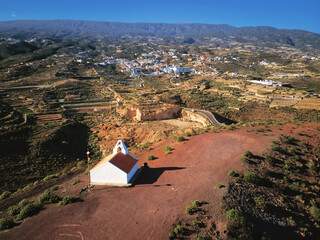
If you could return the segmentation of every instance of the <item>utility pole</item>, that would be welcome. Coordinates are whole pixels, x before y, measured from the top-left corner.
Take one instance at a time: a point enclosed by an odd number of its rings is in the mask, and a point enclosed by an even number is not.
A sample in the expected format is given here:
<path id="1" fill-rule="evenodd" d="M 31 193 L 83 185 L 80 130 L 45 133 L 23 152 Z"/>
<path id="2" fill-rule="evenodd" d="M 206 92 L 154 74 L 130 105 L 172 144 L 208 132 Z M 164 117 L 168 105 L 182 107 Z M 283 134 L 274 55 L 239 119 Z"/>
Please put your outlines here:
<path id="1" fill-rule="evenodd" d="M 89 155 L 90 153 L 88 148 L 86 154 L 87 154 L 87 158 L 88 172 L 88 192 L 92 191 L 91 190 L 90 185 L 90 167 L 89 169 L 90 157 Z"/>

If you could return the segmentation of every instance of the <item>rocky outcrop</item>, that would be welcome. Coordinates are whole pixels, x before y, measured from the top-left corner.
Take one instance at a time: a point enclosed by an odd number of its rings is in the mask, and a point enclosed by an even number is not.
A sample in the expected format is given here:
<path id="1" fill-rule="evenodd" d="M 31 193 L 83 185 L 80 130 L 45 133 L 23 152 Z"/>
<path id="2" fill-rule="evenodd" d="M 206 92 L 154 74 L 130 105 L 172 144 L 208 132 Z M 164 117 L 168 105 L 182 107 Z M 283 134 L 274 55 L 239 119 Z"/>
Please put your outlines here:
<path id="1" fill-rule="evenodd" d="M 139 107 L 130 106 L 123 108 L 118 108 L 117 110 L 120 115 L 132 118 L 134 118 L 139 121 L 145 121 L 160 120 L 177 118 L 179 115 L 180 110 L 180 106 L 172 105 L 167 105 L 163 106 L 137 106 Z"/>
<path id="2" fill-rule="evenodd" d="M 167 106 L 159 109 L 153 110 L 137 109 L 136 119 L 139 121 L 143 121 L 158 120 L 170 119 L 177 118 L 180 110 L 180 106 Z"/>
<path id="3" fill-rule="evenodd" d="M 203 124 L 204 127 L 208 126 L 212 125 L 211 124 L 207 118 L 201 114 L 194 111 L 193 110 L 183 109 L 181 112 L 181 114 L 183 118 L 188 120 L 191 121 L 199 122 L 199 123 Z"/>

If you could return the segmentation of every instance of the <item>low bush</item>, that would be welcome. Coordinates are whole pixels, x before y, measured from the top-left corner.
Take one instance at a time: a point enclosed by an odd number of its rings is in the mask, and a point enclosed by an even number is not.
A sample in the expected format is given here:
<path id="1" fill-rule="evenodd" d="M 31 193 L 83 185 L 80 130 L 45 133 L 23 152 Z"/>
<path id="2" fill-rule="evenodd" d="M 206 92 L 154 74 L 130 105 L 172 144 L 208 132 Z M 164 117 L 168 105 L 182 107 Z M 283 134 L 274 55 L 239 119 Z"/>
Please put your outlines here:
<path id="1" fill-rule="evenodd" d="M 243 156 L 248 158 L 252 158 L 253 156 L 252 152 L 248 151 L 246 151 Z"/>
<path id="2" fill-rule="evenodd" d="M 320 209 L 319 208 L 315 206 L 311 206 L 310 209 L 310 210 L 312 217 L 313 217 L 317 219 L 319 219 L 320 217 Z"/>
<path id="3" fill-rule="evenodd" d="M 18 205 L 21 209 L 22 208 L 29 203 L 29 200 L 25 198 L 21 200 Z"/>
<path id="4" fill-rule="evenodd" d="M 292 155 L 296 154 L 295 153 L 295 150 L 291 147 L 290 146 L 287 150 L 288 153 Z"/>
<path id="5" fill-rule="evenodd" d="M 58 174 L 51 174 L 53 175 L 49 175 L 45 177 L 40 181 L 44 181 L 42 182 L 47 181 L 53 178 L 56 178 L 60 175 Z"/>
<path id="6" fill-rule="evenodd" d="M 241 161 L 244 163 L 249 163 L 249 160 L 245 157 L 241 157 Z"/>
<path id="7" fill-rule="evenodd" d="M 77 162 L 77 168 L 80 168 L 85 166 L 86 165 L 85 161 L 82 160 L 82 161 Z"/>
<path id="8" fill-rule="evenodd" d="M 14 221 L 12 220 L 14 219 L 8 218 L 0 218 L 0 230 L 4 230 L 12 228 L 16 225 Z"/>
<path id="9" fill-rule="evenodd" d="M 155 159 L 154 155 L 148 155 L 147 158 L 148 161 L 154 160 Z"/>
<path id="10" fill-rule="evenodd" d="M 11 206 L 9 207 L 7 213 L 9 214 L 7 215 L 14 216 L 20 213 L 20 207 L 16 205 L 15 206 Z"/>
<path id="11" fill-rule="evenodd" d="M 169 239 L 175 239 L 176 237 L 176 236 L 175 232 L 169 232 Z"/>
<path id="12" fill-rule="evenodd" d="M 225 211 L 228 211 L 229 209 L 229 207 L 227 203 L 221 203 L 220 206 L 221 209 Z"/>
<path id="13" fill-rule="evenodd" d="M 181 142 L 185 140 L 184 137 L 180 136 L 178 137 L 177 137 L 176 141 L 179 142 Z"/>
<path id="14" fill-rule="evenodd" d="M 227 128 L 227 130 L 234 130 L 235 128 L 235 126 L 231 124 L 231 126 L 230 124 Z"/>
<path id="15" fill-rule="evenodd" d="M 73 185 L 77 185 L 75 184 L 79 183 L 79 179 L 77 178 L 75 179 L 70 183 Z"/>
<path id="16" fill-rule="evenodd" d="M 68 195 L 64 197 L 63 198 L 59 203 L 59 205 L 64 205 L 62 206 L 67 205 L 73 203 L 77 200 L 76 199 L 75 197 L 71 195 Z"/>
<path id="17" fill-rule="evenodd" d="M 185 136 L 190 137 L 191 135 L 191 133 L 189 132 L 185 132 Z"/>
<path id="18" fill-rule="evenodd" d="M 151 147 L 151 143 L 149 142 L 146 143 L 138 145 L 138 149 L 141 150 L 147 150 L 147 151 L 151 150 L 150 145 Z"/>
<path id="19" fill-rule="evenodd" d="M 260 198 L 259 197 L 255 197 L 254 200 L 255 203 L 257 207 L 261 209 L 261 210 L 265 210 L 266 209 L 266 205 L 265 201 L 264 201 Z"/>
<path id="20" fill-rule="evenodd" d="M 183 226 L 181 225 L 177 225 L 175 229 L 174 230 L 175 235 L 176 234 L 180 234 L 184 235 L 185 234 L 185 230 Z"/>
<path id="21" fill-rule="evenodd" d="M 313 163 L 309 163 L 308 165 L 309 169 L 315 171 L 317 169 L 315 163 L 311 162 Z"/>
<path id="22" fill-rule="evenodd" d="M 216 184 L 217 189 L 218 188 L 222 188 L 224 186 L 221 184 Z"/>
<path id="23" fill-rule="evenodd" d="M 276 145 L 271 145 L 271 149 L 275 151 L 279 151 L 280 149 L 280 147 Z"/>
<path id="24" fill-rule="evenodd" d="M 58 185 L 54 185 L 51 189 L 53 191 L 55 191 L 59 189 L 59 186 Z"/>
<path id="25" fill-rule="evenodd" d="M 251 172 L 247 172 L 246 174 L 245 172 L 244 179 L 245 181 L 251 183 L 257 183 L 258 181 L 258 177 L 255 173 Z"/>
<path id="26" fill-rule="evenodd" d="M 226 212 L 226 216 L 228 220 L 230 220 L 234 222 L 240 223 L 243 222 L 243 218 L 240 213 L 236 210 L 234 209 L 230 209 L 230 210 Z"/>
<path id="27" fill-rule="evenodd" d="M 191 215 L 195 213 L 196 211 L 197 213 L 198 208 L 192 205 L 190 205 L 186 207 L 185 212 L 186 214 Z"/>
<path id="28" fill-rule="evenodd" d="M 288 136 L 282 135 L 280 138 L 280 139 L 283 143 L 292 144 L 294 140 L 294 138 L 290 136 Z"/>
<path id="29" fill-rule="evenodd" d="M 231 169 L 228 173 L 228 176 L 235 176 L 235 172 L 232 170 Z"/>
<path id="30" fill-rule="evenodd" d="M 264 161 L 269 164 L 271 164 L 275 161 L 274 160 L 269 154 L 265 154 L 264 157 Z"/>
<path id="31" fill-rule="evenodd" d="M 38 214 L 42 207 L 40 204 L 36 203 L 29 203 L 21 210 L 19 214 L 18 214 L 16 219 L 19 221 L 24 219 L 28 217 L 34 216 L 34 215 Z"/>
<path id="32" fill-rule="evenodd" d="M 193 200 L 192 199 L 191 204 L 196 207 L 200 207 L 202 203 L 201 201 L 197 200 Z"/>
<path id="33" fill-rule="evenodd" d="M 8 191 L 4 191 L 0 196 L 0 200 L 7 198 L 11 196 L 11 193 Z"/>
<path id="34" fill-rule="evenodd" d="M 61 197 L 59 195 L 48 190 L 44 191 L 42 195 L 39 197 L 38 202 L 41 204 L 45 204 L 58 203 L 61 199 Z"/>
<path id="35" fill-rule="evenodd" d="M 172 148 L 169 146 L 164 146 L 163 149 L 164 151 L 168 152 L 172 151 Z"/>
<path id="36" fill-rule="evenodd" d="M 28 189 L 32 186 L 33 186 L 33 183 L 31 183 L 27 185 L 21 190 L 24 191 Z"/>

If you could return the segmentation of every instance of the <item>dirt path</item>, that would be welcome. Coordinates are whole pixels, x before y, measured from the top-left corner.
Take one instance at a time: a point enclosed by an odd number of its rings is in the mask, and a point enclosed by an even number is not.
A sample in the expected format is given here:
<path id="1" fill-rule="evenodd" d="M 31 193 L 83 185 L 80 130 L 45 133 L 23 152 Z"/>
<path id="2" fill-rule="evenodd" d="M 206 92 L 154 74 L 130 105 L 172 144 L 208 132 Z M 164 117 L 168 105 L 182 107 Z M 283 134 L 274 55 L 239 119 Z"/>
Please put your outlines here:
<path id="1" fill-rule="evenodd" d="M 241 157 L 246 150 L 250 150 L 255 154 L 261 154 L 264 150 L 277 135 L 269 136 L 247 132 L 243 130 L 227 131 L 219 133 L 209 133 L 192 137 L 184 142 L 177 143 L 170 139 L 153 144 L 153 150 L 137 154 L 141 166 L 148 155 L 154 155 L 157 159 L 149 163 L 150 168 L 145 170 L 139 178 L 135 186 L 131 188 L 113 188 L 95 189 L 92 193 L 83 195 L 84 202 L 79 202 L 71 205 L 63 206 L 51 205 L 34 217 L 27 219 L 19 226 L 11 230 L 0 233 L 0 239 L 45 239 L 49 240 L 68 239 L 167 239 L 173 223 L 185 215 L 184 210 L 191 200 L 197 199 L 206 201 L 213 206 L 210 211 L 219 220 L 221 213 L 219 203 L 228 188 L 219 189 L 214 186 L 218 183 L 225 185 L 232 179 L 228 175 L 228 170 L 240 171 L 242 168 Z M 171 154 L 165 155 L 163 148 L 166 144 L 174 148 Z M 76 185 L 79 189 L 84 186 L 85 182 Z M 83 180 L 87 176 L 82 176 Z"/>

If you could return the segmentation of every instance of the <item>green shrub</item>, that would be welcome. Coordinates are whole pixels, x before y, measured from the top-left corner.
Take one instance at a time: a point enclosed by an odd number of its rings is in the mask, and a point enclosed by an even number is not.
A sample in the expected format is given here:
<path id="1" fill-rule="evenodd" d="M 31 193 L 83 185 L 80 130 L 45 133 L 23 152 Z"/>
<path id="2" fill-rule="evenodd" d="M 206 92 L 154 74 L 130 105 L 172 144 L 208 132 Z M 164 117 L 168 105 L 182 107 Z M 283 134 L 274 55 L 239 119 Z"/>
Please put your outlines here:
<path id="1" fill-rule="evenodd" d="M 155 159 L 154 155 L 148 155 L 147 158 L 148 161 L 154 160 Z"/>
<path id="2" fill-rule="evenodd" d="M 177 137 L 176 141 L 179 142 L 181 142 L 185 140 L 184 137 L 180 136 L 178 137 Z"/>
<path id="3" fill-rule="evenodd" d="M 257 183 L 258 181 L 258 177 L 255 173 L 251 172 L 247 172 L 246 174 L 245 172 L 244 179 L 246 182 L 254 183 Z"/>
<path id="4" fill-rule="evenodd" d="M 285 161 L 285 163 L 283 167 L 283 168 L 288 170 L 293 169 L 293 164 L 291 162 L 287 161 Z"/>
<path id="5" fill-rule="evenodd" d="M 197 213 L 198 208 L 192 205 L 190 205 L 186 207 L 185 212 L 186 214 L 191 215 L 195 213 L 196 211 Z"/>
<path id="6" fill-rule="evenodd" d="M 49 175 L 45 177 L 40 181 L 44 181 L 42 182 L 47 181 L 53 178 L 56 178 L 60 175 L 58 174 L 51 174 L 53 175 Z"/>
<path id="7" fill-rule="evenodd" d="M 197 220 L 193 220 L 192 223 L 197 229 L 200 225 L 198 221 Z"/>
<path id="8" fill-rule="evenodd" d="M 315 171 L 317 169 L 315 163 L 311 162 L 313 163 L 309 163 L 308 165 L 309 169 Z"/>
<path id="9" fill-rule="evenodd" d="M 253 156 L 253 155 L 250 151 L 246 151 L 243 156 L 248 158 L 252 158 Z"/>
<path id="10" fill-rule="evenodd" d="M 228 176 L 235 176 L 235 172 L 232 170 L 231 169 L 228 173 Z"/>
<path id="11" fill-rule="evenodd" d="M 79 183 L 79 179 L 77 178 L 75 179 L 70 183 L 73 185 L 77 185 L 75 184 Z"/>
<path id="12" fill-rule="evenodd" d="M 21 190 L 24 191 L 28 189 L 32 186 L 33 186 L 33 183 L 31 183 L 27 185 Z"/>
<path id="13" fill-rule="evenodd" d="M 191 202 L 192 206 L 196 207 L 200 207 L 202 203 L 198 200 L 192 200 Z"/>
<path id="14" fill-rule="evenodd" d="M 76 198 L 75 197 L 71 195 L 66 195 L 68 196 L 63 197 L 62 201 L 59 202 L 59 205 L 67 205 L 75 202 L 76 200 Z"/>
<path id="15" fill-rule="evenodd" d="M 231 126 L 230 124 L 227 128 L 227 130 L 234 130 L 235 128 L 235 126 L 231 124 Z"/>
<path id="16" fill-rule="evenodd" d="M 29 200 L 25 198 L 21 200 L 18 205 L 21 209 L 22 208 L 29 203 Z"/>
<path id="17" fill-rule="evenodd" d="M 292 144 L 294 140 L 294 138 L 290 136 L 288 136 L 282 135 L 280 138 L 280 139 L 283 143 Z"/>
<path id="18" fill-rule="evenodd" d="M 71 168 L 70 171 L 73 171 L 77 169 L 77 166 L 75 166 Z"/>
<path id="19" fill-rule="evenodd" d="M 189 132 L 185 132 L 185 136 L 190 137 L 191 135 L 191 133 Z"/>
<path id="20" fill-rule="evenodd" d="M 12 216 L 16 215 L 20 213 L 20 207 L 16 205 L 15 206 L 11 206 L 9 207 L 7 212 L 8 214 L 8 215 Z"/>
<path id="21" fill-rule="evenodd" d="M 51 191 L 55 191 L 59 189 L 59 186 L 58 185 L 54 185 L 51 189 Z"/>
<path id="22" fill-rule="evenodd" d="M 164 151 L 168 152 L 172 151 L 172 148 L 169 146 L 164 146 L 163 149 Z"/>
<path id="23" fill-rule="evenodd" d="M 178 234 L 176 235 L 181 234 L 183 234 L 181 235 L 185 234 L 185 230 L 183 226 L 181 225 L 177 225 L 175 229 L 174 230 L 175 234 Z"/>
<path id="24" fill-rule="evenodd" d="M 7 198 L 11 196 L 11 193 L 8 191 L 4 191 L 0 196 L 0 200 Z"/>
<path id="25" fill-rule="evenodd" d="M 61 199 L 61 197 L 59 195 L 48 190 L 47 190 L 45 191 L 44 191 L 42 195 L 39 197 L 38 202 L 41 204 L 47 204 L 56 203 L 60 201 Z"/>
<path id="26" fill-rule="evenodd" d="M 275 161 L 274 160 L 269 154 L 265 154 L 264 157 L 264 161 L 269 164 L 271 164 Z"/>
<path id="27" fill-rule="evenodd" d="M 138 149 L 141 150 L 147 150 L 147 151 L 151 150 L 150 145 L 151 147 L 151 143 L 149 142 L 146 143 L 138 145 Z"/>
<path id="28" fill-rule="evenodd" d="M 264 202 L 261 198 L 257 197 L 256 197 L 255 196 L 254 201 L 257 207 L 261 209 L 261 210 L 265 210 L 266 206 L 265 200 Z"/>
<path id="29" fill-rule="evenodd" d="M 14 219 L 8 218 L 0 218 L 0 230 L 4 230 L 12 228 L 16 225 L 14 221 L 12 220 Z"/>
<path id="30" fill-rule="evenodd" d="M 221 184 L 216 184 L 217 189 L 218 188 L 222 188 L 224 186 Z"/>
<path id="31" fill-rule="evenodd" d="M 80 168 L 85 166 L 86 165 L 85 161 L 82 160 L 82 161 L 77 162 L 77 168 Z"/>
<path id="32" fill-rule="evenodd" d="M 240 223 L 243 221 L 243 218 L 238 211 L 234 209 L 230 209 L 230 210 L 226 212 L 226 215 L 227 219 L 235 222 Z"/>
<path id="33" fill-rule="evenodd" d="M 245 157 L 241 157 L 241 161 L 244 163 L 249 163 L 249 160 Z"/>
<path id="34" fill-rule="evenodd" d="M 311 214 L 314 218 L 319 219 L 320 217 L 320 209 L 319 208 L 315 206 L 311 206 L 310 209 Z"/>
<path id="35" fill-rule="evenodd" d="M 34 215 L 38 214 L 41 209 L 42 208 L 40 204 L 36 203 L 29 203 L 23 208 L 17 216 L 17 220 L 19 221 L 24 219 L 28 217 L 34 216 Z"/>
<path id="36" fill-rule="evenodd" d="M 176 237 L 176 236 L 175 232 L 169 232 L 169 239 L 175 239 Z"/>
<path id="37" fill-rule="evenodd" d="M 287 150 L 288 153 L 294 155 L 295 154 L 295 150 L 291 147 L 290 146 Z"/>
<path id="38" fill-rule="evenodd" d="M 280 147 L 276 145 L 271 145 L 271 149 L 275 151 L 279 151 L 280 149 Z"/>
<path id="39" fill-rule="evenodd" d="M 221 209 L 225 211 L 228 211 L 229 209 L 229 207 L 227 203 L 221 203 L 220 206 Z"/>

